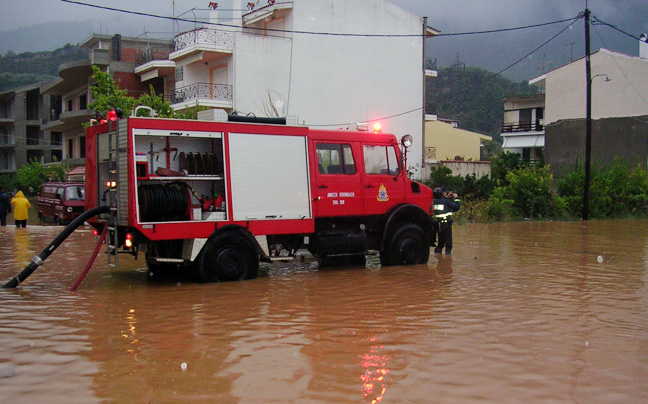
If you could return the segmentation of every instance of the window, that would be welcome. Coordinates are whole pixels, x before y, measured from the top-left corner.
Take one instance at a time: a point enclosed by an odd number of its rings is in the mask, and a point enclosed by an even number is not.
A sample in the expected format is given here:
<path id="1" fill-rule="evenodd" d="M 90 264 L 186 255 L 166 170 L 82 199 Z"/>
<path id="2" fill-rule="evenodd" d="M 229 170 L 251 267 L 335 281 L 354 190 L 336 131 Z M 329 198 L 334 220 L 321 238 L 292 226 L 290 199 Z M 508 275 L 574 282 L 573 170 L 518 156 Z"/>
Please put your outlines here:
<path id="1" fill-rule="evenodd" d="M 62 146 L 62 133 L 60 132 L 51 132 L 51 145 L 54 146 Z"/>
<path id="2" fill-rule="evenodd" d="M 66 200 L 85 200 L 85 187 L 83 186 L 70 186 L 65 189 L 66 195 Z"/>
<path id="3" fill-rule="evenodd" d="M 67 111 L 69 112 L 73 110 L 73 102 L 72 100 L 68 100 L 67 105 Z"/>
<path id="4" fill-rule="evenodd" d="M 67 158 L 73 158 L 74 154 L 74 139 L 70 138 L 72 139 L 68 139 Z"/>
<path id="5" fill-rule="evenodd" d="M 79 157 L 81 158 L 85 158 L 86 152 L 86 138 L 85 136 L 81 136 L 79 139 L 80 143 L 79 152 Z"/>
<path id="6" fill-rule="evenodd" d="M 183 81 L 183 66 L 179 66 L 181 67 L 176 67 L 175 74 L 175 79 L 176 83 L 179 82 Z"/>
<path id="7" fill-rule="evenodd" d="M 87 107 L 87 96 L 88 95 L 84 94 L 79 97 L 80 104 L 80 108 L 81 110 L 85 110 Z"/>
<path id="8" fill-rule="evenodd" d="M 322 143 L 316 145 L 318 161 L 318 171 L 322 174 L 342 174 L 351 175 L 356 174 L 356 169 L 351 146 L 348 144 L 332 144 Z"/>
<path id="9" fill-rule="evenodd" d="M 29 145 L 39 145 L 40 143 L 40 132 L 39 127 L 35 126 L 27 126 L 26 131 L 26 144 Z"/>
<path id="10" fill-rule="evenodd" d="M 399 173 L 398 160 L 394 147 L 390 146 L 378 146 L 364 145 L 365 173 L 370 174 L 396 175 Z"/>

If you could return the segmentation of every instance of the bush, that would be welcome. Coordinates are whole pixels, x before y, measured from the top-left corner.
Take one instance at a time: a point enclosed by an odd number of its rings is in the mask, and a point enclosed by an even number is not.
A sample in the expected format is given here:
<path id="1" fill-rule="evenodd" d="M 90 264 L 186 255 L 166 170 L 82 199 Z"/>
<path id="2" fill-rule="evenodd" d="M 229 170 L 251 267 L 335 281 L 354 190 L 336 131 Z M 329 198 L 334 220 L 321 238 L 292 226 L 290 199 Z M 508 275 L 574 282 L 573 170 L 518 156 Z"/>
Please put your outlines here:
<path id="1" fill-rule="evenodd" d="M 594 166 L 591 171 L 590 184 L 589 212 L 591 218 L 605 218 L 631 216 L 645 216 L 648 212 L 648 172 L 639 166 L 630 170 L 627 161 L 616 158 L 613 162 L 600 168 Z M 585 183 L 584 166 L 579 160 L 572 170 L 563 176 L 557 183 L 557 190 L 565 204 L 566 211 L 573 217 L 582 217 L 584 184 Z"/>
<path id="2" fill-rule="evenodd" d="M 508 213 L 509 208 L 513 216 L 536 219 L 554 218 L 563 216 L 562 208 L 563 204 L 559 202 L 551 190 L 553 179 L 548 167 L 537 168 L 533 167 L 515 169 L 507 174 L 505 179 L 508 184 L 497 188 L 489 201 L 491 205 L 491 214 L 500 217 Z"/>
<path id="3" fill-rule="evenodd" d="M 5 192 L 14 190 L 17 186 L 17 182 L 15 177 L 8 175 L 0 175 L 0 189 L 3 189 Z"/>
<path id="4" fill-rule="evenodd" d="M 449 167 L 440 166 L 438 167 L 432 167 L 429 179 L 423 183 L 431 188 L 441 187 L 450 189 L 459 194 L 462 200 L 467 200 L 472 201 L 488 199 L 495 187 L 495 182 L 488 177 L 484 176 L 478 179 L 475 174 L 471 174 L 464 177 L 459 176 L 461 175 L 452 176 L 452 171 Z"/>

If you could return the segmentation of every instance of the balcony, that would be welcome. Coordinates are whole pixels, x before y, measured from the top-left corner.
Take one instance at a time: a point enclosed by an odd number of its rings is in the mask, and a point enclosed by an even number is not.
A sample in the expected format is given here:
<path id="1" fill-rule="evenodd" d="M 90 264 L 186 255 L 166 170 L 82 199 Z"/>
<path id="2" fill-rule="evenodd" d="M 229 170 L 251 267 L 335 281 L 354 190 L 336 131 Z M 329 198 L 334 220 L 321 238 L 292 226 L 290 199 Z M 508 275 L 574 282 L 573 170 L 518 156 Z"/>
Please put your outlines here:
<path id="1" fill-rule="evenodd" d="M 197 83 L 182 87 L 175 90 L 171 101 L 172 107 L 176 110 L 192 107 L 197 105 L 215 108 L 232 108 L 233 89 L 231 85 L 214 84 L 206 83 Z"/>
<path id="2" fill-rule="evenodd" d="M 435 58 L 426 58 L 425 61 L 425 77 L 436 77 L 438 76 L 437 67 L 437 59 Z"/>
<path id="3" fill-rule="evenodd" d="M 199 61 L 208 62 L 233 53 L 234 45 L 234 32 L 219 31 L 203 28 L 181 33 L 174 38 L 174 51 L 169 55 L 169 59 L 176 62 L 183 60 L 183 65 Z"/>
<path id="4" fill-rule="evenodd" d="M 68 132 L 69 131 L 83 131 L 82 123 L 87 122 L 94 117 L 94 112 L 90 109 L 82 109 L 84 110 L 69 111 L 65 111 L 60 114 L 59 120 L 53 120 L 46 123 L 41 126 L 41 130 L 46 131 Z"/>
<path id="5" fill-rule="evenodd" d="M 137 59 L 137 66 L 135 69 L 135 73 L 139 75 L 142 81 L 150 80 L 159 77 L 164 77 L 172 75 L 175 73 L 175 62 L 170 60 L 169 57 L 171 50 L 169 47 L 149 47 L 140 54 Z"/>
<path id="6" fill-rule="evenodd" d="M 527 132 L 540 132 L 544 131 L 544 126 L 540 121 L 535 122 L 512 122 L 514 123 L 509 122 L 502 125 L 502 133 Z"/>

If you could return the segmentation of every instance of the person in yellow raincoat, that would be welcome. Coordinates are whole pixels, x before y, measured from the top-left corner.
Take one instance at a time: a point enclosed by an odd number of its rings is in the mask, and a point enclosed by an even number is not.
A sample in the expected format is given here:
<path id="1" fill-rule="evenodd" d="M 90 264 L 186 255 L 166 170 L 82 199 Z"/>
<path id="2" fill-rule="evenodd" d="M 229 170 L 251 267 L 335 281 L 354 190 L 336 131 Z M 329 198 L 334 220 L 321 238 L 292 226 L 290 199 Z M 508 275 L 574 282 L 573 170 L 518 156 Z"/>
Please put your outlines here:
<path id="1" fill-rule="evenodd" d="M 21 227 L 26 228 L 29 211 L 31 205 L 27 198 L 24 195 L 22 191 L 18 191 L 14 196 L 10 202 L 13 207 L 14 205 L 14 217 L 16 228 L 20 228 Z"/>

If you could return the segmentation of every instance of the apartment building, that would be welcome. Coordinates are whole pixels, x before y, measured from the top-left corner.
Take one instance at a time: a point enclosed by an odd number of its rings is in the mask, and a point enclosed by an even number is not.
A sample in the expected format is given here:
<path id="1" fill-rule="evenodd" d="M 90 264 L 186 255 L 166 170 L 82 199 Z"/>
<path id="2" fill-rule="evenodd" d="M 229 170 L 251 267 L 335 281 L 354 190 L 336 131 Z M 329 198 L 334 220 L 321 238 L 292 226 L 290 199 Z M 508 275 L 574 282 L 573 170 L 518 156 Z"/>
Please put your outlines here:
<path id="1" fill-rule="evenodd" d="M 41 128 L 56 118 L 52 115 L 52 110 L 57 108 L 58 98 L 43 94 L 43 88 L 47 86 L 48 82 L 41 82 L 0 93 L 0 174 L 15 174 L 17 169 L 29 162 L 35 160 L 44 164 L 62 160 L 62 138 L 60 132 L 46 132 Z"/>
<path id="2" fill-rule="evenodd" d="M 92 82 L 92 65 L 96 65 L 104 71 L 108 71 L 119 87 L 128 91 L 128 95 L 136 97 L 149 92 L 149 85 L 152 85 L 157 93 L 163 93 L 162 81 L 153 79 L 143 83 L 134 71 L 136 66 L 146 62 L 149 58 L 169 56 L 171 40 L 152 39 L 144 37 L 132 38 L 119 35 L 109 35 L 93 34 L 79 46 L 89 49 L 89 58 L 64 64 L 59 67 L 60 78 L 43 86 L 43 93 L 57 98 L 51 109 L 51 119 L 42 126 L 41 130 L 47 133 L 52 133 L 62 141 L 62 158 L 69 165 L 83 165 L 85 161 L 85 129 L 82 125 L 94 117 L 94 112 L 87 106 L 93 101 L 90 89 Z"/>

